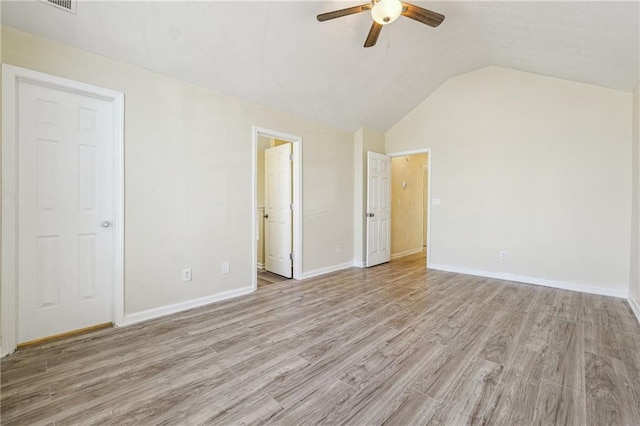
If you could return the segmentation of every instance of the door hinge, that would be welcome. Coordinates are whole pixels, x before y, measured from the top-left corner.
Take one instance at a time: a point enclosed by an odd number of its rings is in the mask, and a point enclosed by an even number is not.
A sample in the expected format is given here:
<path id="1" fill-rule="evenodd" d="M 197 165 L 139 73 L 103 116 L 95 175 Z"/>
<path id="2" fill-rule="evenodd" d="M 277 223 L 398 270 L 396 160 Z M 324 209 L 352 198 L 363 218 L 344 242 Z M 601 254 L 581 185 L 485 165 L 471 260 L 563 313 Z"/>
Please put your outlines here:
<path id="1" fill-rule="evenodd" d="M 293 154 L 289 154 L 289 160 L 292 161 L 294 160 L 294 156 Z"/>
<path id="2" fill-rule="evenodd" d="M 292 253 L 290 253 L 290 260 L 292 260 L 293 262 L 294 258 L 294 254 Z"/>
<path id="3" fill-rule="evenodd" d="M 293 211 L 294 207 L 293 203 L 291 203 L 290 206 L 290 210 Z"/>

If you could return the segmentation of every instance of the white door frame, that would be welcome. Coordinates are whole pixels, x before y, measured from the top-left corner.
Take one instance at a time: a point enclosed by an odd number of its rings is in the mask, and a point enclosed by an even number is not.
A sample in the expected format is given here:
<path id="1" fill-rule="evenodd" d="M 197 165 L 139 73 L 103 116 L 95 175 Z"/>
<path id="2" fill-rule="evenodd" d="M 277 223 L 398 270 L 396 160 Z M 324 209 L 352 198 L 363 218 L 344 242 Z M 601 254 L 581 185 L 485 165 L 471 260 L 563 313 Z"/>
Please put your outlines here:
<path id="1" fill-rule="evenodd" d="M 20 81 L 100 99 L 111 102 L 113 106 L 114 150 L 114 194 L 113 207 L 114 258 L 113 307 L 112 319 L 115 325 L 121 325 L 124 317 L 124 94 L 114 91 L 54 76 L 2 63 L 2 97 L 3 117 L 2 140 L 2 261 L 1 278 L 1 341 L 0 356 L 14 352 L 17 346 L 18 332 L 18 302 L 17 257 L 18 232 L 17 221 L 18 180 L 17 159 L 18 148 L 17 131 L 17 86 Z"/>
<path id="2" fill-rule="evenodd" d="M 422 168 L 423 173 L 421 177 L 423 179 L 424 179 L 424 175 L 426 170 L 427 186 L 427 194 L 426 207 L 427 212 L 426 214 L 428 218 L 430 206 L 428 203 L 429 201 L 428 196 L 429 198 L 429 190 L 428 192 L 429 184 L 429 166 L 428 164 L 424 164 Z M 427 239 L 429 234 L 428 232 L 426 221 L 422 223 L 424 228 L 422 233 L 427 233 Z M 427 244 L 427 240 L 424 240 L 423 245 L 428 250 L 430 249 L 429 248 Z M 423 192 L 425 188 L 423 186 Z M 429 155 L 428 157 L 427 156 L 429 162 Z M 424 186 L 424 181 L 423 184 Z M 423 208 L 424 210 L 424 205 Z M 424 239 L 424 234 L 423 237 Z"/>
<path id="3" fill-rule="evenodd" d="M 422 149 L 389 153 L 385 154 L 391 157 L 397 157 L 427 153 L 427 164 L 428 172 L 427 177 L 428 181 L 427 212 L 427 246 L 426 267 L 430 267 L 432 250 L 431 241 L 431 213 L 432 209 L 431 202 L 431 177 L 432 171 L 431 165 L 432 159 L 431 148 L 425 148 L 427 149 Z"/>
<path id="4" fill-rule="evenodd" d="M 302 243 L 303 239 L 302 228 L 302 137 L 264 128 L 257 126 L 253 126 L 253 141 L 252 190 L 253 194 L 252 201 L 252 226 L 253 230 L 252 235 L 252 282 L 253 290 L 257 291 L 257 240 L 258 236 L 257 215 L 257 165 L 258 137 L 263 136 L 280 139 L 291 143 L 293 150 L 293 171 L 292 175 L 293 185 L 293 211 L 292 215 L 293 233 L 293 279 L 299 280 L 302 279 Z"/>

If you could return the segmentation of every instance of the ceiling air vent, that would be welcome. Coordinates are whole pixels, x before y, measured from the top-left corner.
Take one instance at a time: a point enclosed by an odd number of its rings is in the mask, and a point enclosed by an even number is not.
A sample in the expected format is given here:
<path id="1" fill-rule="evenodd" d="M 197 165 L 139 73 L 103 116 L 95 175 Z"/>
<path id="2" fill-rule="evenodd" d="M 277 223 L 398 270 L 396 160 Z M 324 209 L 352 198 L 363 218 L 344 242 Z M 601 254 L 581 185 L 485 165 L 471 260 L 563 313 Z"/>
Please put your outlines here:
<path id="1" fill-rule="evenodd" d="M 76 1 L 72 0 L 40 0 L 43 2 L 50 5 L 67 12 L 75 14 L 76 12 Z"/>

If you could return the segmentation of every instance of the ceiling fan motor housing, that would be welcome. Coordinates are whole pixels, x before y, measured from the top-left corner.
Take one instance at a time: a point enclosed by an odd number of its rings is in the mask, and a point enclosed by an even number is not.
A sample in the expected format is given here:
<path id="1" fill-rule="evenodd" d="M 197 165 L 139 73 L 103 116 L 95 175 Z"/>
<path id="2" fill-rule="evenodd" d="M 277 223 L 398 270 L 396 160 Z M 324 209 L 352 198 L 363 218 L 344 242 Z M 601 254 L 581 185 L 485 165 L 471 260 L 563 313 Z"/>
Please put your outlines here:
<path id="1" fill-rule="evenodd" d="M 382 25 L 385 25 L 391 23 L 397 19 L 401 15 L 403 8 L 403 6 L 400 0 L 374 0 L 373 6 L 371 10 L 371 14 L 374 21 Z"/>
<path id="2" fill-rule="evenodd" d="M 444 19 L 444 15 L 408 3 L 404 3 L 399 0 L 371 0 L 371 2 L 347 8 L 320 14 L 317 16 L 317 20 L 321 22 L 363 12 L 367 10 L 371 10 L 371 16 L 374 21 L 365 42 L 364 47 L 371 47 L 375 45 L 379 36 L 383 26 L 395 21 L 401 15 L 432 27 L 436 27 L 440 25 Z"/>

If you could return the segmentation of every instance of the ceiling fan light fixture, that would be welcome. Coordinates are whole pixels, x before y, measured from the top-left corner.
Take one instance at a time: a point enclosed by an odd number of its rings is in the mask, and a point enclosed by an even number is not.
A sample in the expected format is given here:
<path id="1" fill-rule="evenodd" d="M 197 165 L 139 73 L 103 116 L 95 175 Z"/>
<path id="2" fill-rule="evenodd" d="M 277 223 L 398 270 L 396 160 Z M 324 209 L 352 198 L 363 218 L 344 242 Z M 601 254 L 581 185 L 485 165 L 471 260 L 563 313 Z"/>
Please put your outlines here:
<path id="1" fill-rule="evenodd" d="M 374 21 L 382 25 L 385 25 L 391 23 L 397 19 L 401 15 L 403 8 L 403 6 L 400 0 L 378 0 L 373 6 L 371 10 L 371 14 Z"/>

